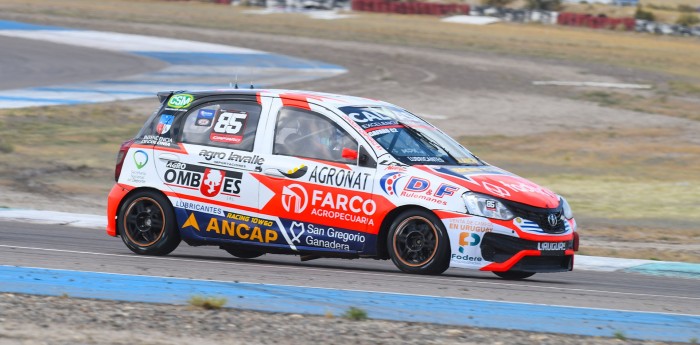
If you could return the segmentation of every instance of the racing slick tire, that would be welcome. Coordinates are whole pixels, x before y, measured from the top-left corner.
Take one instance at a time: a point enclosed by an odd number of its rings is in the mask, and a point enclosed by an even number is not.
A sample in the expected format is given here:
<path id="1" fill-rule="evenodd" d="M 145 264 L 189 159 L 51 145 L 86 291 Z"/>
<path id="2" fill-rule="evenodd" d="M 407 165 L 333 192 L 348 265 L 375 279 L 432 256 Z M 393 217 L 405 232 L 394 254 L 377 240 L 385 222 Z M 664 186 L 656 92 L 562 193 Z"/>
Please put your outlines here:
<path id="1" fill-rule="evenodd" d="M 123 203 L 118 214 L 117 224 L 119 233 L 123 241 L 130 250 L 137 254 L 146 255 L 167 255 L 177 248 L 181 240 L 173 209 L 168 199 L 161 194 L 153 191 L 141 191 L 130 195 Z"/>
<path id="2" fill-rule="evenodd" d="M 441 221 L 433 213 L 420 209 L 412 209 L 403 212 L 395 218 L 390 227 L 387 243 L 389 255 L 394 264 L 402 271 L 415 274 L 437 275 L 443 273 L 449 266 L 450 248 L 447 233 Z"/>
<path id="3" fill-rule="evenodd" d="M 503 272 L 492 272 L 499 277 L 509 280 L 519 280 L 527 278 L 532 276 L 536 273 L 532 272 L 514 271 L 513 271 L 507 271 Z"/>
<path id="4" fill-rule="evenodd" d="M 220 247 L 224 250 L 233 256 L 238 258 L 247 259 L 251 259 L 259 257 L 265 254 L 264 252 L 248 249 L 237 247 Z"/>

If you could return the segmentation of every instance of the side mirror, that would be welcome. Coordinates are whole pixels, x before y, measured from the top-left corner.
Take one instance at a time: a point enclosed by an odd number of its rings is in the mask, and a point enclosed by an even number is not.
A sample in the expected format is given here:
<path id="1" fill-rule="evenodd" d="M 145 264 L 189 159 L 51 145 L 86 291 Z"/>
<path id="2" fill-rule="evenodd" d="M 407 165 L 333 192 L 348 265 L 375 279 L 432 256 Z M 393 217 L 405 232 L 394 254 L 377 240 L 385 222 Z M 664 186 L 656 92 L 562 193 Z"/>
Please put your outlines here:
<path id="1" fill-rule="evenodd" d="M 359 150 L 359 158 L 358 162 L 360 166 L 371 168 L 376 168 L 377 165 L 375 160 L 372 157 L 364 146 L 360 145 Z"/>
<path id="2" fill-rule="evenodd" d="M 357 160 L 358 154 L 358 152 L 349 148 L 343 148 L 342 151 L 342 158 L 346 159 L 347 160 Z"/>
<path id="3" fill-rule="evenodd" d="M 369 158 L 367 154 L 361 154 L 359 158 L 359 163 L 362 164 L 366 164 Z"/>

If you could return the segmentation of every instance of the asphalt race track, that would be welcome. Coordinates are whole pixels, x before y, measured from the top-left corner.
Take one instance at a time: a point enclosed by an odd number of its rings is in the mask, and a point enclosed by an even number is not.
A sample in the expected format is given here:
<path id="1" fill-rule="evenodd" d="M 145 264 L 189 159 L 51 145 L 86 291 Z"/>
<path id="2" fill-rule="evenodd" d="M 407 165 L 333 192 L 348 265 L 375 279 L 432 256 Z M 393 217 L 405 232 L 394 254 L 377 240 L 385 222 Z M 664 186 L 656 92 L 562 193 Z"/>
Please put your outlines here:
<path id="1" fill-rule="evenodd" d="M 0 90 L 61 84 L 117 77 L 126 74 L 136 74 L 158 69 L 166 65 L 157 60 L 133 55 L 64 45 L 40 41 L 0 36 L 0 47 L 3 47 L 0 56 Z"/>
<path id="2" fill-rule="evenodd" d="M 565 273 L 539 274 L 523 281 L 505 281 L 488 272 L 452 269 L 439 276 L 420 276 L 405 274 L 397 270 L 391 262 L 366 259 L 351 260 L 325 259 L 301 262 L 297 256 L 266 255 L 258 259 L 248 260 L 236 259 L 216 247 L 189 247 L 184 243 L 170 255 L 163 257 L 146 257 L 132 254 L 119 239 L 107 236 L 102 229 L 89 229 L 50 225 L 26 224 L 19 222 L 0 222 L 0 262 L 6 265 L 143 275 L 290 285 L 427 295 L 596 308 L 699 315 L 700 311 L 700 292 L 694 279 L 659 277 L 632 273 L 576 271 Z"/>
<path id="3" fill-rule="evenodd" d="M 189 40 L 173 39 L 151 36 L 79 29 L 64 27 L 39 25 L 0 20 L 0 37 L 11 37 L 2 48 L 10 52 L 0 59 L 9 70 L 17 66 L 16 71 L 1 74 L 3 78 L 17 76 L 20 83 L 16 86 L 33 86 L 22 89 L 0 90 L 0 108 L 17 108 L 48 105 L 68 105 L 136 99 L 150 97 L 159 91 L 173 89 L 213 89 L 225 87 L 238 78 L 251 81 L 255 80 L 258 87 L 267 87 L 278 84 L 313 80 L 335 76 L 347 72 L 341 67 L 321 62 L 237 47 Z M 76 60 L 73 66 L 65 65 Z M 31 85 L 34 79 L 38 85 Z M 22 56 L 30 57 L 27 61 Z"/>
<path id="4" fill-rule="evenodd" d="M 1 221 L 0 226 L 0 278 L 2 291 L 8 292 L 173 304 L 183 304 L 192 295 L 224 296 L 229 307 L 263 311 L 323 315 L 331 310 L 335 315 L 352 306 L 367 310 L 373 318 L 531 331 L 608 337 L 620 332 L 632 338 L 667 341 L 694 341 L 700 330 L 700 292 L 695 279 L 670 278 L 632 273 L 578 271 L 554 274 L 540 274 L 528 280 L 515 282 L 502 280 L 489 273 L 452 269 L 440 276 L 419 276 L 400 273 L 389 261 L 322 259 L 302 263 L 294 256 L 269 255 L 253 260 L 237 259 L 214 247 L 194 248 L 182 245 L 168 257 L 139 256 L 128 251 L 119 239 L 108 237 L 101 229 Z"/>

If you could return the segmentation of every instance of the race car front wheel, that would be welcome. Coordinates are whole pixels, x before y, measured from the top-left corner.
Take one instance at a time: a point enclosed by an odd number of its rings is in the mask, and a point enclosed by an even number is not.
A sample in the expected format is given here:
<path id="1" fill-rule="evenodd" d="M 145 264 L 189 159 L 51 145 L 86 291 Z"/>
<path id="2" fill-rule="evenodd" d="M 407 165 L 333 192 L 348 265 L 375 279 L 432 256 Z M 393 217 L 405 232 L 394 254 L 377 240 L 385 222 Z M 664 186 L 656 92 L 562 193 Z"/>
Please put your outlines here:
<path id="1" fill-rule="evenodd" d="M 492 272 L 496 275 L 504 279 L 511 280 L 518 280 L 527 278 L 532 276 L 536 273 L 531 272 L 515 271 L 506 271 L 504 272 Z"/>
<path id="2" fill-rule="evenodd" d="M 420 274 L 441 274 L 449 267 L 449 244 L 445 229 L 440 220 L 433 214 L 427 211 L 419 209 L 413 209 L 401 213 L 392 223 L 388 235 L 388 252 L 395 265 L 404 272 Z"/>
<path id="3" fill-rule="evenodd" d="M 136 192 L 127 198 L 122 205 L 119 212 L 117 221 L 119 234 L 128 248 L 135 253 L 145 255 L 166 255 L 173 251 L 180 243 L 180 237 L 175 220 L 173 209 L 169 201 L 161 194 L 151 191 Z"/>

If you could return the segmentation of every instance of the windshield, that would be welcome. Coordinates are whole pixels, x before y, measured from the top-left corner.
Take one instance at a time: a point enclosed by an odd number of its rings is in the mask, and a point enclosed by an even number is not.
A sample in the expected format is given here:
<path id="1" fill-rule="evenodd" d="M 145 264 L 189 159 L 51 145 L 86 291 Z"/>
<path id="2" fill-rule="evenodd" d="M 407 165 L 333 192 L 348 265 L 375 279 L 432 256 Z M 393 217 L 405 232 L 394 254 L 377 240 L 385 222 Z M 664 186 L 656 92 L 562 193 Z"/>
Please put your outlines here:
<path id="1" fill-rule="evenodd" d="M 362 128 L 390 154 L 402 163 L 409 165 L 465 165 L 472 166 L 484 164 L 464 147 L 436 128 L 414 115 L 400 108 L 387 106 L 371 107 L 343 107 L 339 108 Z"/>

